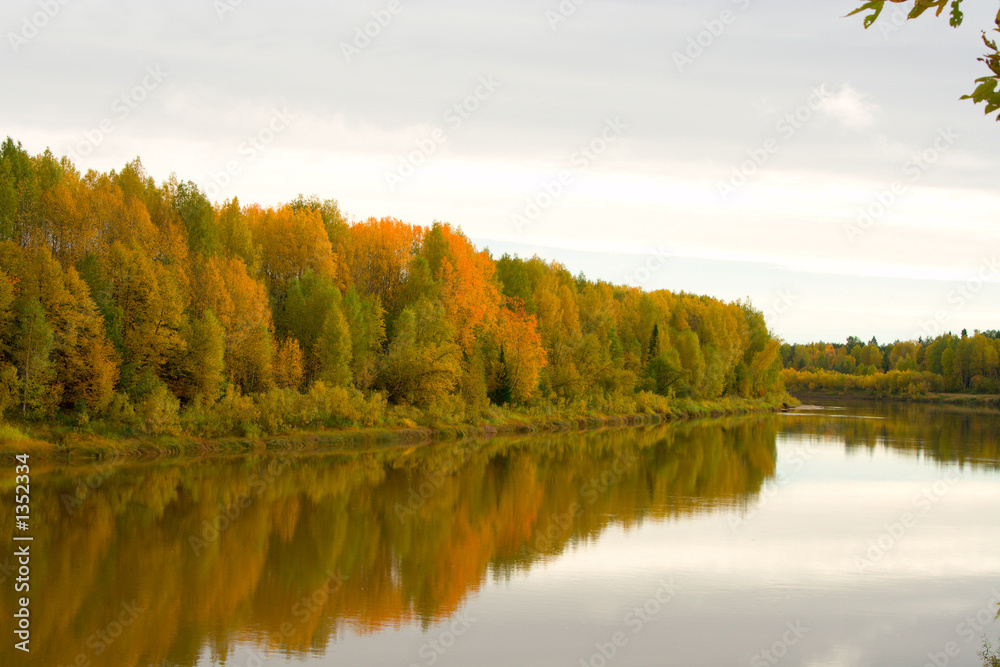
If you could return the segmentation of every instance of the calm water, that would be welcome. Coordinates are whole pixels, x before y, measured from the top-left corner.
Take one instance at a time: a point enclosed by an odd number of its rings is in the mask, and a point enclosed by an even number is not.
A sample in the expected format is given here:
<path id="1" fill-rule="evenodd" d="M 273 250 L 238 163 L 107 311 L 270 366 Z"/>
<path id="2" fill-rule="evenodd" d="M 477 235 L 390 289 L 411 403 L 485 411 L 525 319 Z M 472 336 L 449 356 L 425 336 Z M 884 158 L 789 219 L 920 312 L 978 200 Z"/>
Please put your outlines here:
<path id="1" fill-rule="evenodd" d="M 32 654 L 16 651 L 9 633 L 0 648 L 0 665 L 328 665 L 469 666 L 808 665 L 812 666 L 975 665 L 983 633 L 996 640 L 1000 626 L 994 619 L 1000 599 L 1000 419 L 996 413 L 954 412 L 915 406 L 826 407 L 820 410 L 660 427 L 440 445 L 333 456 L 265 456 L 248 459 L 108 465 L 85 468 L 32 468 Z M 11 577 L 2 572 L 2 627 L 9 628 L 15 602 Z M 3 476 L 2 534 L 12 535 L 12 477 Z"/>

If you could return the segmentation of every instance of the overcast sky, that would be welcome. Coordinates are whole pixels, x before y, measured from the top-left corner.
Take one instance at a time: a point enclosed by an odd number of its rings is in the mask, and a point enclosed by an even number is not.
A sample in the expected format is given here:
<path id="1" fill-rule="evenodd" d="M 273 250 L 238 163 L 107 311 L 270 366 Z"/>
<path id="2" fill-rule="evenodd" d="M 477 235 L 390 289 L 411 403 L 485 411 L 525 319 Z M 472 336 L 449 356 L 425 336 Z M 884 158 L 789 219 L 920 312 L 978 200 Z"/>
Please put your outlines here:
<path id="1" fill-rule="evenodd" d="M 966 24 L 957 30 L 929 16 L 898 27 L 902 10 L 889 7 L 879 23 L 865 32 L 850 0 L 797 1 L 511 0 L 381 0 L 336 3 L 209 0 L 166 3 L 39 0 L 7 0 L 2 6 L 0 132 L 21 141 L 28 151 L 70 155 L 81 171 L 117 169 L 138 155 L 153 178 L 194 180 L 214 199 L 277 204 L 302 193 L 335 199 L 351 218 L 393 216 L 416 224 L 449 221 L 494 253 L 538 254 L 594 278 L 734 299 L 749 296 L 766 314 L 775 333 L 791 343 L 875 336 L 883 342 L 945 330 L 1000 329 L 999 221 L 1000 126 L 962 96 L 985 71 L 979 34 L 993 22 L 994 3 L 966 3 Z"/>

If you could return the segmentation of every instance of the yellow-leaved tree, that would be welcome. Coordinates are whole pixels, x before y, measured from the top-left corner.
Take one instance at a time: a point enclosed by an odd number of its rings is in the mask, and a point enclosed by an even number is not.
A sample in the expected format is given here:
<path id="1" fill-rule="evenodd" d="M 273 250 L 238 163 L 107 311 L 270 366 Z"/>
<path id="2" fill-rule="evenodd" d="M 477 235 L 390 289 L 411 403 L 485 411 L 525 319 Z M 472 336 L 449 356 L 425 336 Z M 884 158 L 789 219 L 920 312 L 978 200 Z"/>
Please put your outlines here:
<path id="1" fill-rule="evenodd" d="M 87 287 L 72 267 L 64 270 L 47 248 L 36 248 L 25 251 L 10 242 L 0 243 L 0 265 L 7 287 L 0 291 L 0 308 L 8 301 L 1 318 L 4 364 L 18 369 L 22 413 L 50 414 L 60 407 L 96 411 L 102 411 L 111 400 L 118 377 L 117 360 L 114 349 L 106 337 L 102 318 L 89 294 Z"/>

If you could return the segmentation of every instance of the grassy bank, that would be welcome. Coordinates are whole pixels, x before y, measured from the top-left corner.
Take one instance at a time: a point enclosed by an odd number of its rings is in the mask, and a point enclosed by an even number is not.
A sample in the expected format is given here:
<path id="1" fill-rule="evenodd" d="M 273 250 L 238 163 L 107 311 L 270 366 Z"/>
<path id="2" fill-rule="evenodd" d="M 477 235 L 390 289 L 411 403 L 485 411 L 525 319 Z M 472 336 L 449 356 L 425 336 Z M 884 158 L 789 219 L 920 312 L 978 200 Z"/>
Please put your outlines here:
<path id="1" fill-rule="evenodd" d="M 808 389 L 810 390 L 793 390 L 791 394 L 801 401 L 806 401 L 817 398 L 844 398 L 877 401 L 906 402 L 960 406 L 964 407 L 1000 409 L 1000 395 L 991 394 L 929 393 L 912 396 L 887 394 L 877 391 Z"/>
<path id="2" fill-rule="evenodd" d="M 726 398 L 713 401 L 680 399 L 666 399 L 643 405 L 640 411 L 612 414 L 591 410 L 556 409 L 550 406 L 511 408 L 493 408 L 477 423 L 436 423 L 433 417 L 412 412 L 405 416 L 389 413 L 381 425 L 315 429 L 289 430 L 273 434 L 232 434 L 210 438 L 185 435 L 146 435 L 117 431 L 102 422 L 77 423 L 59 422 L 17 422 L 0 426 L 0 459 L 11 459 L 17 454 L 26 453 L 37 459 L 83 463 L 115 457 L 140 458 L 227 455 L 273 451 L 324 451 L 365 447 L 381 444 L 400 445 L 443 439 L 487 437 L 500 434 L 581 430 L 609 426 L 621 426 L 781 410 L 798 402 L 793 397 L 786 395 L 765 399 Z"/>

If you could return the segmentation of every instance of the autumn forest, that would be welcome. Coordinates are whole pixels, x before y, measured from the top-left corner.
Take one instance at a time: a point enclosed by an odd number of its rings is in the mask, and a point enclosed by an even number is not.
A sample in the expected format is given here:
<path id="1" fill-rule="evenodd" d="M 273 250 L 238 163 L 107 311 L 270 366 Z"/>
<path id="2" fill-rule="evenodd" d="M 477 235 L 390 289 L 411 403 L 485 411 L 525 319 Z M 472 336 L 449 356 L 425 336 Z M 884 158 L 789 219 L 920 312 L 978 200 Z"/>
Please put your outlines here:
<path id="1" fill-rule="evenodd" d="M 763 316 L 747 302 L 728 303 L 709 297 L 614 285 L 572 275 L 564 266 L 538 258 L 498 257 L 474 247 L 460 229 L 444 222 L 426 228 L 389 218 L 348 221 L 334 201 L 302 196 L 274 208 L 230 200 L 214 205 L 194 183 L 171 178 L 157 185 L 138 159 L 111 173 L 79 173 L 70 161 L 47 152 L 31 156 L 9 137 L 0 149 L 0 415 L 20 426 L 43 422 L 127 434 L 254 435 L 323 427 L 468 424 L 501 419 L 512 410 L 526 414 L 665 413 L 685 401 L 777 400 L 783 395 L 780 344 L 769 332 Z"/>
<path id="2" fill-rule="evenodd" d="M 1000 331 L 975 331 L 970 335 L 965 329 L 958 334 L 947 333 L 934 337 L 881 345 L 873 337 L 867 344 L 853 336 L 843 344 L 819 342 L 808 345 L 782 345 L 783 378 L 791 391 L 808 391 L 821 390 L 919 398 L 931 393 L 949 392 L 994 395 L 1000 392 Z"/>

